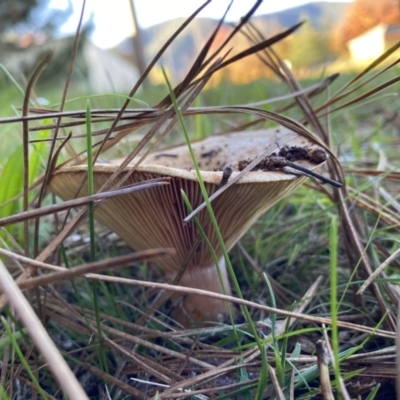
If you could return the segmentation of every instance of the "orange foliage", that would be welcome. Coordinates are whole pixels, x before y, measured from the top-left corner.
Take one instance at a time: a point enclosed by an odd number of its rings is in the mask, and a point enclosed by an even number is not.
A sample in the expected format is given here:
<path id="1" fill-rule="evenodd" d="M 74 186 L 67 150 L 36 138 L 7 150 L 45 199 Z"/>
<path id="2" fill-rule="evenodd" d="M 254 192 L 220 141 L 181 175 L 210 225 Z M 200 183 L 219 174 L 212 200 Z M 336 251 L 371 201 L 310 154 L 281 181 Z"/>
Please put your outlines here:
<path id="1" fill-rule="evenodd" d="M 398 24 L 400 23 L 400 4 L 399 0 L 355 0 L 348 8 L 344 18 L 341 23 L 334 27 L 332 34 L 332 39 L 334 47 L 337 49 L 343 48 L 344 44 L 379 24 L 382 23 L 389 25 Z"/>

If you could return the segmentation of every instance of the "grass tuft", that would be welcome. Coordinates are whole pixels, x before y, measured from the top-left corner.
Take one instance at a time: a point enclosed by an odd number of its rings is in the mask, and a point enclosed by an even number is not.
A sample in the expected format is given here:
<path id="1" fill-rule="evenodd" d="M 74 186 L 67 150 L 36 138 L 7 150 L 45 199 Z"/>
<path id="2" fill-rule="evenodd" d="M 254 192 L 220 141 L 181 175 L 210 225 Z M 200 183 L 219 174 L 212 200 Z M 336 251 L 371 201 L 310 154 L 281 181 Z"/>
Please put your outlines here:
<path id="1" fill-rule="evenodd" d="M 299 81 L 271 47 L 302 27 L 298 25 L 270 38 L 263 38 L 249 19 L 259 3 L 232 30 L 225 41 L 217 44 L 222 22 L 218 24 L 182 82 L 173 88 L 164 70 L 165 84 L 140 92 L 138 88 L 175 39 L 207 4 L 205 3 L 172 34 L 129 94 L 114 94 L 98 98 L 79 91 L 68 97 L 75 56 L 71 55 L 71 67 L 63 93 L 53 93 L 39 85 L 35 89 L 40 96 L 54 100 L 57 111 L 38 106 L 32 88 L 45 60 L 37 68 L 26 89 L 0 65 L 12 90 L 1 95 L 2 115 L 0 128 L 5 150 L 0 149 L 0 253 L 7 270 L 29 299 L 51 339 L 79 379 L 89 398 L 166 398 L 221 399 L 309 398 L 320 393 L 321 379 L 314 344 L 323 341 L 329 354 L 325 371 L 326 394 L 374 399 L 394 392 L 396 377 L 396 324 L 398 304 L 398 250 L 400 221 L 398 155 L 400 120 L 397 109 L 399 73 L 397 44 L 359 73 Z M 114 234 L 95 221 L 97 208 L 114 196 L 128 196 L 139 190 L 142 196 L 167 180 L 147 181 L 146 188 L 122 187 L 153 149 L 181 142 L 182 134 L 190 153 L 210 221 L 223 253 L 235 295 L 230 297 L 202 291 L 201 295 L 225 300 L 230 309 L 241 307 L 243 314 L 229 314 L 229 323 L 186 329 L 171 318 L 175 299 L 170 293 L 193 294 L 196 289 L 165 284 L 163 275 L 149 264 L 154 257 L 168 256 L 170 249 L 157 249 L 134 253 Z M 228 255 L 201 173 L 191 147 L 192 141 L 232 131 L 273 128 L 285 127 L 326 149 L 329 157 L 321 173 L 345 184 L 340 188 L 330 188 L 311 180 L 284 199 L 256 221 Z M 0 398 L 15 398 L 16 381 L 28 396 L 63 396 L 50 367 L 30 335 L 32 328 L 9 309 L 4 309 L 17 329 L 13 332 L 2 317 Z M 82 185 L 91 197 L 63 203 L 47 194 L 48 177 L 66 165 L 87 164 L 87 178 Z M 277 78 L 237 86 L 225 79 L 216 87 L 206 86 L 217 71 L 241 62 L 256 54 Z M 98 191 L 94 184 L 94 165 L 123 155 L 119 171 Z M 197 238 L 206 244 L 216 266 L 218 259 L 198 219 L 194 217 Z M 249 46 L 230 50 L 233 37 L 245 31 Z M 183 187 L 180 193 L 190 214 L 193 210 Z M 4 294 L 0 295 L 0 309 L 9 301 Z M 24 99 L 23 118 L 20 114 L 22 93 Z M 37 220 L 33 231 L 29 220 Z"/>

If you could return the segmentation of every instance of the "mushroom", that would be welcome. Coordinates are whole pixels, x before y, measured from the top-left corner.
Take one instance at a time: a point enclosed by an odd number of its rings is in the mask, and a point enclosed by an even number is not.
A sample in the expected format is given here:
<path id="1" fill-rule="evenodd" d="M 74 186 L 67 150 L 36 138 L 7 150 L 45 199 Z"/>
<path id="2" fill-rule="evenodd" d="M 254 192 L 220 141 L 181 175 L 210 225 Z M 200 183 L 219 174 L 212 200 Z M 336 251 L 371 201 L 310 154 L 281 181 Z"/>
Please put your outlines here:
<path id="1" fill-rule="evenodd" d="M 136 250 L 165 247 L 176 249 L 176 254 L 167 258 L 160 258 L 156 263 L 165 273 L 167 282 L 172 282 L 198 236 L 198 232 L 192 219 L 184 225 L 183 219 L 189 214 L 180 193 L 183 188 L 194 209 L 204 201 L 187 146 L 181 145 L 150 153 L 125 184 L 131 184 L 162 176 L 171 177 L 170 184 L 152 189 L 118 197 L 103 202 L 96 209 L 94 218 L 114 231 Z M 237 182 L 225 190 L 211 203 L 227 249 L 229 251 L 251 225 L 276 202 L 294 190 L 307 178 L 290 169 L 275 171 L 252 171 L 247 173 Z M 233 133 L 210 137 L 193 143 L 192 147 L 208 194 L 213 194 L 220 185 L 225 167 L 231 166 L 233 170 L 230 179 L 239 174 L 238 162 L 261 154 L 272 144 L 309 148 L 316 147 L 293 132 L 283 128 L 275 129 Z M 184 286 L 223 293 L 216 268 L 206 245 L 203 240 L 196 250 L 180 282 Z M 220 321 L 226 313 L 226 304 L 222 301 L 197 295 L 185 295 L 174 312 L 175 317 L 186 325 L 201 321 Z M 73 199 L 87 172 L 86 165 L 61 168 L 53 175 L 49 187 L 57 195 L 65 200 Z M 94 169 L 94 183 L 96 192 L 118 168 L 118 164 L 95 164 Z M 218 257 L 223 257 L 207 211 L 203 209 L 197 216 Z M 219 265 L 226 294 L 230 294 L 230 285 L 223 260 Z M 318 166 L 308 159 L 295 161 L 314 170 Z M 78 196 L 87 196 L 86 184 Z"/>

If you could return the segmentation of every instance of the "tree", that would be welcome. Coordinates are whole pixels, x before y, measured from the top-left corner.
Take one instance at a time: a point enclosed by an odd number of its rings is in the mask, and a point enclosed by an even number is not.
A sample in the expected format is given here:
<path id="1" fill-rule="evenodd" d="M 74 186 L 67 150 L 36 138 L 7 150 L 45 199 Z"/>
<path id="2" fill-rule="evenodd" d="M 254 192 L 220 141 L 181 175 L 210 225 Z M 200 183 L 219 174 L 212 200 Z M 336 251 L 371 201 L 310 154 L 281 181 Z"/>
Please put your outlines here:
<path id="1" fill-rule="evenodd" d="M 0 0 L 0 40 L 4 37 L 4 33 L 14 32 L 18 34 L 24 31 L 39 32 L 43 32 L 50 34 L 54 32 L 55 28 L 60 26 L 60 24 L 70 16 L 73 10 L 70 3 L 68 10 L 55 10 L 49 11 L 48 6 L 50 0 Z"/>
<path id="2" fill-rule="evenodd" d="M 308 22 L 301 26 L 301 28 L 294 34 L 287 39 L 288 45 L 287 54 L 286 58 L 292 63 L 293 67 L 298 68 L 313 66 L 325 63 L 335 58 L 336 56 L 329 45 L 329 38 L 327 30 L 318 31 Z"/>
<path id="3" fill-rule="evenodd" d="M 38 0 L 24 0 L 20 1 L 10 0 L 3 0 L 0 3 L 0 31 L 2 32 L 6 31 L 14 26 L 19 23 L 23 22 L 27 22 L 31 13 L 34 8 L 38 6 Z"/>

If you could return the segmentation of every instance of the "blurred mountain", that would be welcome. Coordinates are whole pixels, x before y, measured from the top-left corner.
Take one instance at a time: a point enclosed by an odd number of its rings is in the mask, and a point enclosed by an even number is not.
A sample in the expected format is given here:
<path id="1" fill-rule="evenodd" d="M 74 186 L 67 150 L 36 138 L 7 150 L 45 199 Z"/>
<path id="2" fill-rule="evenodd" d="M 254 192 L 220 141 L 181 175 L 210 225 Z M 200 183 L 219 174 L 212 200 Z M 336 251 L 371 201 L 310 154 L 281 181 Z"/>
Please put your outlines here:
<path id="1" fill-rule="evenodd" d="M 265 24 L 277 24 L 284 28 L 288 28 L 303 20 L 311 24 L 314 29 L 319 30 L 324 30 L 334 25 L 341 20 L 345 12 L 349 5 L 348 3 L 338 2 L 316 2 L 306 4 L 296 7 L 274 13 L 268 14 L 261 16 L 254 17 L 254 21 L 258 21 Z"/>
<path id="2" fill-rule="evenodd" d="M 301 21 L 305 21 L 309 25 L 306 29 L 316 32 L 327 32 L 340 21 L 350 3 L 336 2 L 314 2 L 278 12 L 255 17 L 251 20 L 264 36 L 268 37 L 292 26 Z M 207 18 L 198 18 L 191 22 L 180 35 L 176 38 L 171 46 L 164 54 L 158 64 L 164 65 L 174 79 L 182 80 L 215 27 L 219 21 Z M 165 22 L 142 30 L 142 34 L 145 57 L 148 63 L 184 21 L 183 18 Z M 134 59 L 133 38 L 127 38 L 114 49 L 130 60 Z M 231 31 L 230 23 L 225 23 L 222 27 L 215 42 L 221 43 Z M 244 46 L 246 41 L 240 33 L 231 43 L 235 50 Z"/>
<path id="3" fill-rule="evenodd" d="M 217 24 L 216 20 L 205 18 L 200 18 L 192 21 L 186 28 L 174 41 L 161 58 L 158 64 L 165 66 L 168 71 L 176 78 L 181 79 L 197 55 Z M 182 24 L 186 20 L 183 18 L 178 18 L 142 30 L 142 37 L 144 52 L 147 63 L 153 58 L 166 42 L 176 31 Z M 123 54 L 125 58 L 135 59 L 133 44 L 132 38 L 128 38 L 123 41 L 114 49 Z"/>

